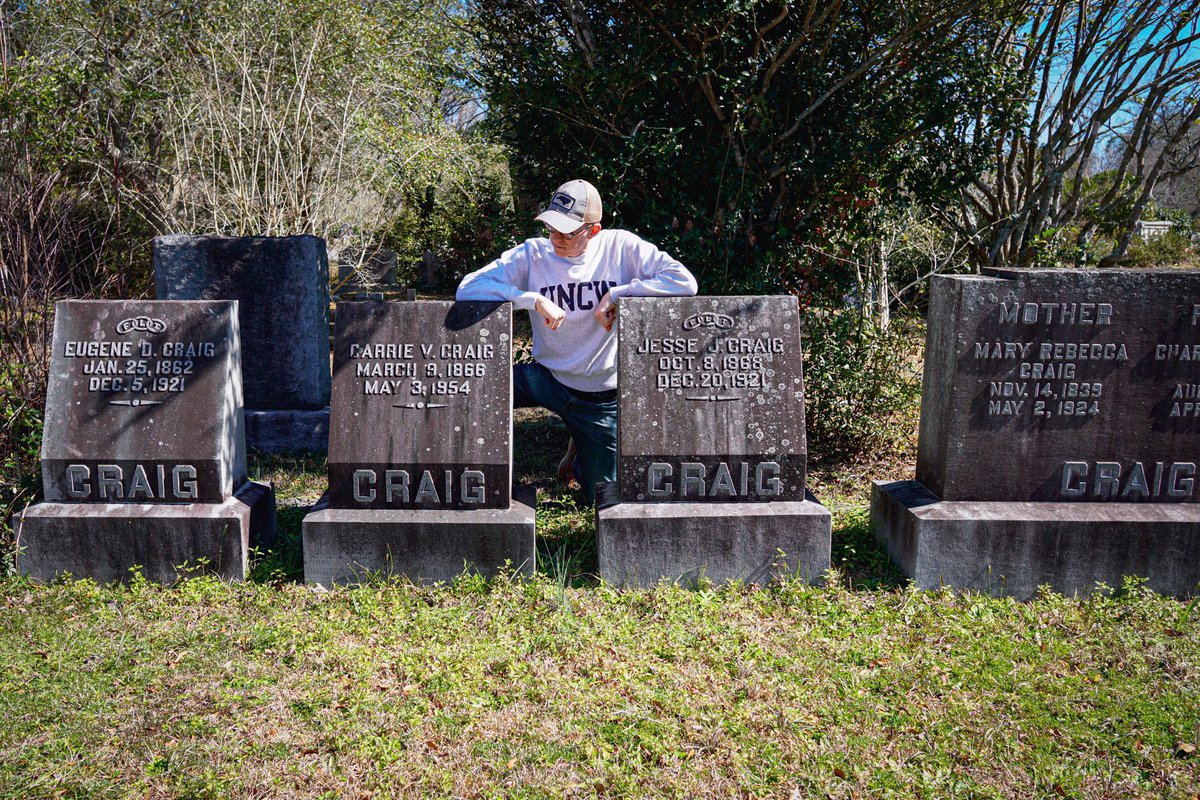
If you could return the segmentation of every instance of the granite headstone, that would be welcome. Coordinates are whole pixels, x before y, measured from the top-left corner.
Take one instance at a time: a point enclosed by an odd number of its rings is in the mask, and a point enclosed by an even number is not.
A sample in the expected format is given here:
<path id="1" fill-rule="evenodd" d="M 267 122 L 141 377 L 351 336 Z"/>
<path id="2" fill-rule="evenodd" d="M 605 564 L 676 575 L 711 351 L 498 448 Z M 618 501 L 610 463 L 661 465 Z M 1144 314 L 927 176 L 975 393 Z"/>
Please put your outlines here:
<path id="1" fill-rule="evenodd" d="M 616 487 L 603 487 L 597 513 L 600 573 L 608 582 L 647 585 L 664 579 L 765 580 L 784 569 L 818 580 L 830 564 L 830 515 L 805 490 L 806 452 L 799 311 L 794 297 L 699 297 L 691 298 L 622 298 L 619 322 L 618 480 Z M 728 503 L 748 504 L 733 510 Z"/>
<path id="2" fill-rule="evenodd" d="M 1200 446 L 1200 272 L 1180 270 L 1000 270 L 980 276 L 940 276 L 934 278 L 930 303 L 916 481 L 876 483 L 873 500 L 876 531 L 902 567 L 921 586 L 945 584 L 1028 597 L 1044 582 L 1063 592 L 1087 592 L 1099 581 L 1118 586 L 1124 574 L 1140 574 L 1159 590 L 1177 595 L 1193 591 L 1200 580 L 1200 539 L 1186 525 L 1197 523 L 1197 451 Z M 1189 507 L 1164 515 L 1148 506 L 1183 503 Z"/>
<path id="3" fill-rule="evenodd" d="M 491 575 L 509 561 L 514 568 L 529 570 L 533 567 L 533 498 L 526 492 L 514 499 L 512 488 L 511 304 L 431 302 L 344 302 L 338 304 L 328 468 L 330 489 L 324 502 L 304 522 L 306 580 L 323 584 L 347 582 L 378 571 L 401 573 L 417 580 L 444 580 L 460 573 L 465 565 Z"/>
<path id="4" fill-rule="evenodd" d="M 157 298 L 175 300 L 238 300 L 242 345 L 242 374 L 249 446 L 264 452 L 323 449 L 327 433 L 330 386 L 329 353 L 329 272 L 324 240 L 313 236 L 263 237 L 234 237 L 175 234 L 155 237 L 153 253 Z"/>
<path id="5" fill-rule="evenodd" d="M 122 579 L 133 564 L 142 565 L 148 577 L 170 581 L 181 564 L 204 562 L 224 577 L 244 577 L 250 541 L 268 538 L 273 529 L 273 499 L 270 487 L 247 481 L 236 312 L 236 301 L 63 301 L 57 304 L 45 417 L 41 465 L 46 502 L 29 508 L 20 521 L 20 571 L 44 580 L 62 572 L 104 580 Z"/>
<path id="6" fill-rule="evenodd" d="M 620 377 L 618 484 L 622 501 L 709 500 L 803 500 L 806 459 L 801 354 L 796 300 L 786 297 L 630 299 L 619 330 Z"/>
<path id="7" fill-rule="evenodd" d="M 505 304 L 430 302 L 415 303 L 360 302 L 339 304 L 335 348 L 333 407 L 328 461 L 331 508 L 455 509 L 507 508 L 511 497 L 511 305 Z"/>

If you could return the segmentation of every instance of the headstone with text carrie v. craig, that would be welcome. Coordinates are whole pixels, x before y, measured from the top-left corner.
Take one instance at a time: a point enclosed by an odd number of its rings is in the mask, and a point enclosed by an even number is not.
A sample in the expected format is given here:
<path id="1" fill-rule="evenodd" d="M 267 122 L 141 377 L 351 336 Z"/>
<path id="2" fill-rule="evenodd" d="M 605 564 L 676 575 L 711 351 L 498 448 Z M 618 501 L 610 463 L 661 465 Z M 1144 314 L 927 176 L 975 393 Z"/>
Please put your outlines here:
<path id="1" fill-rule="evenodd" d="M 876 534 L 902 569 L 921 587 L 952 586 L 1029 598 L 1044 583 L 1063 593 L 1087 593 L 1099 582 L 1115 588 L 1128 575 L 1144 576 L 1157 591 L 1184 596 L 1200 588 L 1200 474 L 1200 270 L 1026 270 L 996 269 L 979 276 L 936 276 L 931 287 L 916 481 L 875 481 L 871 511 Z"/>
<path id="2" fill-rule="evenodd" d="M 512 488 L 511 304 L 424 301 L 416 302 L 341 302 L 337 306 L 328 466 L 329 488 L 326 497 L 303 522 L 306 581 L 322 584 L 351 583 L 376 574 L 401 574 L 417 581 L 446 581 L 468 569 L 490 576 L 505 568 L 529 572 L 534 566 L 534 491 Z"/>
<path id="3" fill-rule="evenodd" d="M 212 572 L 226 578 L 244 578 L 251 544 L 269 539 L 274 529 L 273 492 L 269 486 L 247 480 L 236 301 L 100 301 L 69 300 L 57 303 L 40 460 L 45 502 L 32 506 L 15 520 L 18 537 L 17 561 L 20 572 L 45 581 L 63 573 L 99 581 L 122 580 L 137 565 L 149 579 L 171 582 L 183 571 Z"/>
<path id="4" fill-rule="evenodd" d="M 805 491 L 806 452 L 802 360 L 798 304 L 794 297 L 623 298 L 619 310 L 618 482 L 599 491 L 597 524 L 600 573 L 610 583 L 647 586 L 665 579 L 764 582 L 784 572 L 818 581 L 830 564 L 830 513 Z"/>

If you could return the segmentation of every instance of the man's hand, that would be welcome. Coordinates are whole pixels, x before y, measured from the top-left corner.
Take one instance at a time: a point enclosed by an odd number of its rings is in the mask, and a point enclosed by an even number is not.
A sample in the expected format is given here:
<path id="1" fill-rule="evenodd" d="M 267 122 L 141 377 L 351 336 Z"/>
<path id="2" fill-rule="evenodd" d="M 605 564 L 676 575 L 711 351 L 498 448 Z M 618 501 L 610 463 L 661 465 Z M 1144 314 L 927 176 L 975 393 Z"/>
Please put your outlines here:
<path id="1" fill-rule="evenodd" d="M 556 304 L 544 296 L 539 296 L 535 303 L 535 309 L 544 319 L 545 325 L 552 330 L 557 330 L 565 318 L 565 312 Z"/>
<path id="2" fill-rule="evenodd" d="M 616 318 L 617 308 L 610 295 L 607 291 L 594 311 L 594 317 L 598 323 L 607 331 L 611 331 Z"/>

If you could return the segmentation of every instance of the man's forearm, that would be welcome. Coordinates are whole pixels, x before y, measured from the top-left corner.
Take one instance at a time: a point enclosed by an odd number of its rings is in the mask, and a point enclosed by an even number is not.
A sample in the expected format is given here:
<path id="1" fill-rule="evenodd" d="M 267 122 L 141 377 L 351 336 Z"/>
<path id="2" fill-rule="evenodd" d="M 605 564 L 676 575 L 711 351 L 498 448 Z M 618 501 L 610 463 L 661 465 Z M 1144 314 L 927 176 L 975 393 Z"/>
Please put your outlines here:
<path id="1" fill-rule="evenodd" d="M 649 278 L 636 278 L 626 284 L 614 287 L 609 291 L 613 298 L 645 296 L 694 296 L 698 290 L 698 283 L 687 268 L 677 262 L 673 262 L 671 266 L 665 267 Z"/>

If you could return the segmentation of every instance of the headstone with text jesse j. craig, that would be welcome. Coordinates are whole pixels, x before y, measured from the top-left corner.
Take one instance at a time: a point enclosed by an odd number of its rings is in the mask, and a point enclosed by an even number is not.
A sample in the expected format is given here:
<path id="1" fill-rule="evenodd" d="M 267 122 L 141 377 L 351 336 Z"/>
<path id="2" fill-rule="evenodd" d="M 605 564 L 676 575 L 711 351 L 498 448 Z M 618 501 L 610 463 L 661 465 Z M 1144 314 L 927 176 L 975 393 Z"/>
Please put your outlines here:
<path id="1" fill-rule="evenodd" d="M 416 580 L 447 580 L 469 568 L 493 575 L 508 562 L 515 569 L 532 570 L 534 534 L 532 490 L 512 491 L 511 305 L 493 303 L 409 302 L 347 302 L 338 304 L 328 468 L 329 490 L 325 500 L 304 521 L 305 580 L 323 584 L 353 582 L 371 573 L 399 573 Z"/>
<path id="2" fill-rule="evenodd" d="M 921 586 L 949 585 L 1026 597 L 1043 583 L 1063 592 L 1088 592 L 1098 581 L 1116 587 L 1126 574 L 1147 577 L 1154 588 L 1172 594 L 1189 594 L 1200 582 L 1200 539 L 1194 535 L 1200 514 L 1197 467 L 1200 440 L 1200 272 L 1181 270 L 994 270 L 982 276 L 937 277 L 932 284 L 916 481 L 876 482 L 873 497 L 874 528 L 900 566 Z"/>
<path id="3" fill-rule="evenodd" d="M 123 579 L 135 564 L 151 579 L 170 581 L 184 563 L 233 578 L 244 577 L 250 541 L 265 539 L 273 532 L 273 495 L 269 486 L 247 481 L 235 302 L 64 301 L 57 303 L 41 457 L 45 502 L 31 507 L 19 518 L 19 571 L 44 580 L 64 572 L 101 581 Z"/>
<path id="4" fill-rule="evenodd" d="M 625 298 L 620 302 L 618 481 L 602 491 L 597 515 L 600 573 L 609 582 L 648 585 L 665 578 L 764 581 L 784 569 L 816 580 L 828 569 L 830 556 L 830 514 L 805 491 L 806 452 L 798 301 L 791 297 L 697 297 L 693 298 Z"/>

